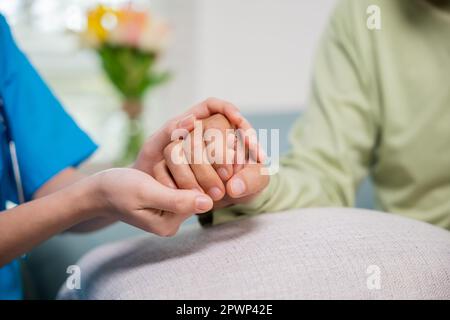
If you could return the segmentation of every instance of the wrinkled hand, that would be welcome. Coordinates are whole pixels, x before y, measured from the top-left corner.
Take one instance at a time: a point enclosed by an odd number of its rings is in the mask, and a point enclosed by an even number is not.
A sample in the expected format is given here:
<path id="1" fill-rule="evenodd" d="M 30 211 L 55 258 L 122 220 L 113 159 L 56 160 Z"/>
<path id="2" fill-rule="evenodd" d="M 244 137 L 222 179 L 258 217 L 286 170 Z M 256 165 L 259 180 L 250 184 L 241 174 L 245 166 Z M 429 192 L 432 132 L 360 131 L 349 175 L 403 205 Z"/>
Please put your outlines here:
<path id="1" fill-rule="evenodd" d="M 203 139 L 195 139 L 194 132 L 190 132 L 190 139 L 173 141 L 164 148 L 164 159 L 156 163 L 152 171 L 156 180 L 169 187 L 192 190 L 200 190 L 208 194 L 214 201 L 214 209 L 219 209 L 233 204 L 246 203 L 250 201 L 266 188 L 270 177 L 262 174 L 263 165 L 259 162 L 251 160 L 251 150 L 256 160 L 261 159 L 260 153 L 246 141 L 241 141 L 241 145 L 248 145 L 250 152 L 246 152 L 244 161 L 238 161 L 238 156 L 239 142 L 236 138 L 234 127 L 244 130 L 252 129 L 249 123 L 244 119 L 239 126 L 233 126 L 226 117 L 220 114 L 216 114 L 202 121 Z M 211 141 L 206 134 L 213 128 L 222 134 L 219 136 L 214 134 L 215 139 Z M 194 163 L 193 157 L 197 153 L 202 155 L 202 163 Z M 208 150 L 214 150 L 213 158 Z M 221 141 L 216 139 L 221 137 Z"/>
<path id="2" fill-rule="evenodd" d="M 228 102 L 214 98 L 210 98 L 190 108 L 190 109 L 183 114 L 171 120 L 163 127 L 149 138 L 144 144 L 132 168 L 134 168 L 147 173 L 153 176 L 154 174 L 153 169 L 157 163 L 164 159 L 164 149 L 171 141 L 171 137 L 177 129 L 186 129 L 186 134 L 194 128 L 195 120 L 205 119 L 215 114 L 223 114 L 234 126 L 247 128 L 249 125 L 239 112 L 238 108 Z"/>

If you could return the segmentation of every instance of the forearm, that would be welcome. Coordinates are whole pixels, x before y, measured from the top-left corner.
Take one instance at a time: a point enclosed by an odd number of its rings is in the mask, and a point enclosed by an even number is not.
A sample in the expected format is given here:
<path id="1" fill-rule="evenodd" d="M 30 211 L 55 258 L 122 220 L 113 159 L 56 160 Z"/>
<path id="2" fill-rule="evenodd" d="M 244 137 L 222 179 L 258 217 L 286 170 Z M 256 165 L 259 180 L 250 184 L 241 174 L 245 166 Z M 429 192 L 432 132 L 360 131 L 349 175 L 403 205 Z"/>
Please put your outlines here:
<path id="1" fill-rule="evenodd" d="M 68 168 L 60 173 L 49 181 L 38 190 L 34 195 L 34 199 L 38 199 L 49 195 L 54 193 L 83 179 L 88 176 L 73 168 Z M 112 217 L 107 217 L 99 212 L 98 217 L 92 219 L 75 225 L 67 230 L 66 231 L 72 232 L 83 233 L 95 231 L 102 228 L 106 227 L 118 221 Z"/>
<path id="2" fill-rule="evenodd" d="M 307 161 L 304 159 L 291 159 L 283 161 L 284 165 L 280 169 L 278 173 L 270 178 L 270 183 L 263 192 L 250 202 L 215 211 L 213 214 L 212 224 L 220 224 L 242 218 L 269 212 L 278 212 L 292 209 L 312 207 L 346 206 L 353 205 L 355 190 L 352 180 L 351 174 L 347 175 L 343 173 L 331 164 L 321 167 L 321 161 L 317 161 L 312 164 Z"/>
<path id="3" fill-rule="evenodd" d="M 51 237 L 80 223 L 88 220 L 94 218 L 99 209 L 100 202 L 95 198 L 95 181 L 90 179 L 84 179 L 84 180 L 51 194 L 16 207 L 0 214 L 0 267 L 19 256 L 25 253 L 35 246 Z"/>

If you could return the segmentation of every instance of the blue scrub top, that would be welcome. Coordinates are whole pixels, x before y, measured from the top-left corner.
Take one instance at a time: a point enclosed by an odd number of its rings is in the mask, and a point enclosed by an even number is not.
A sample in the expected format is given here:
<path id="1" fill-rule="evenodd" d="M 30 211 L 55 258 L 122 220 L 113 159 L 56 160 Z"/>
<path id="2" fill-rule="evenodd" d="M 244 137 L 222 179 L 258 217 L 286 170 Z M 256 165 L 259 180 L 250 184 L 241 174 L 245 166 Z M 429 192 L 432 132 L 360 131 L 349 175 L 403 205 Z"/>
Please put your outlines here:
<path id="1" fill-rule="evenodd" d="M 0 13 L 0 108 L 6 121 L 0 124 L 0 211 L 5 210 L 6 201 L 17 202 L 18 197 L 10 157 L 8 145 L 8 135 L 15 141 L 20 170 L 26 201 L 31 200 L 35 192 L 46 182 L 64 169 L 78 165 L 95 151 L 96 146 L 88 136 L 83 132 L 66 112 L 25 56 L 16 45 L 8 25 L 4 17 Z M 22 299 L 22 286 L 20 278 L 20 263 L 16 260 L 11 263 L 0 268 L 0 299 Z"/>

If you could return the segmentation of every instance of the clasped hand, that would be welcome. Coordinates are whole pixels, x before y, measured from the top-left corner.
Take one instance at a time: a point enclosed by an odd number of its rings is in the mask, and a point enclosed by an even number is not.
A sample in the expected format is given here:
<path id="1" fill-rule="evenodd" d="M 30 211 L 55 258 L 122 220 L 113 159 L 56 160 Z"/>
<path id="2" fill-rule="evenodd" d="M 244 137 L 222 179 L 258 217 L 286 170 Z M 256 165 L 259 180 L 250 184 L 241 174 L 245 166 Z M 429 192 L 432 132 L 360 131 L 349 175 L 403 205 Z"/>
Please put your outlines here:
<path id="1" fill-rule="evenodd" d="M 162 236 L 173 236 L 183 222 L 193 215 L 203 213 L 235 204 L 248 202 L 268 185 L 269 176 L 261 174 L 263 155 L 256 140 L 256 134 L 248 122 L 234 105 L 218 99 L 211 98 L 193 107 L 184 114 L 168 122 L 147 140 L 132 168 L 126 169 L 112 169 L 98 173 L 95 178 L 102 194 L 99 200 L 108 213 L 114 212 L 115 218 L 149 232 Z M 237 131 L 245 133 L 240 138 Z"/>

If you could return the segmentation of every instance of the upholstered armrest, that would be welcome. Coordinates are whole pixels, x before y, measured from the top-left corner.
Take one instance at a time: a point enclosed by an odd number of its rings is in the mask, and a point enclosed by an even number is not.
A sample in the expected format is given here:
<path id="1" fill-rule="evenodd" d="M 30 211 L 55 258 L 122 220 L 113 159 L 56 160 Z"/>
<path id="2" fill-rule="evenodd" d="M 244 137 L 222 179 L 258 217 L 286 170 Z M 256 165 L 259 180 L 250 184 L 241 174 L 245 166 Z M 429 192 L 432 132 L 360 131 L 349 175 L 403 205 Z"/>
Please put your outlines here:
<path id="1" fill-rule="evenodd" d="M 165 239 L 149 236 L 103 246 L 87 254 L 79 263 L 82 273 L 81 290 L 69 290 L 64 284 L 58 296 L 62 299 L 259 299 L 407 299 L 411 298 L 428 299 L 450 298 L 450 232 L 424 223 L 388 214 L 352 209 L 308 209 L 266 215 L 207 229 L 196 227 L 183 230 L 176 238 Z"/>

